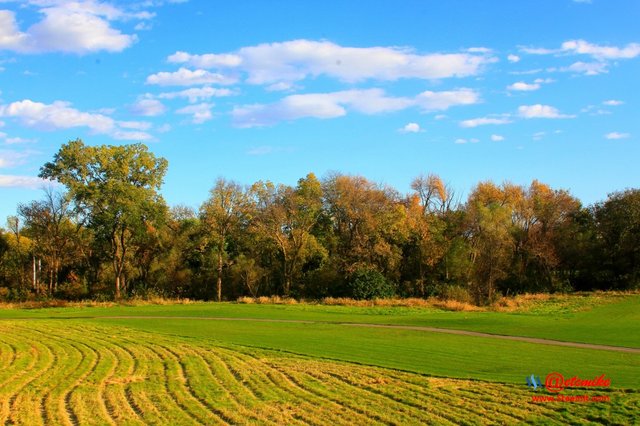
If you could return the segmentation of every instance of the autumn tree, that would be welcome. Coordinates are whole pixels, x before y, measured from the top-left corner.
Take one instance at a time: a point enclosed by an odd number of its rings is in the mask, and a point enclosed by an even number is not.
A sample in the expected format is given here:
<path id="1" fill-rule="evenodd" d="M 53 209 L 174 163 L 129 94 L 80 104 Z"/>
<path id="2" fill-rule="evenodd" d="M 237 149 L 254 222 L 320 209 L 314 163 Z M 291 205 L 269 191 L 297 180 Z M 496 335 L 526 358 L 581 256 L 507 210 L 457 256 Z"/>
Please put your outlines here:
<path id="1" fill-rule="evenodd" d="M 516 291 L 547 291 L 552 290 L 561 283 L 555 283 L 555 271 L 562 261 L 560 245 L 566 242 L 561 240 L 565 232 L 565 228 L 572 226 L 573 219 L 581 207 L 579 201 L 565 191 L 555 190 L 535 179 L 528 188 L 512 187 L 512 196 L 510 202 L 512 209 L 513 234 L 515 239 L 514 264 L 512 268 L 513 282 Z"/>
<path id="2" fill-rule="evenodd" d="M 237 235 L 249 218 L 249 198 L 241 186 L 235 182 L 219 178 L 210 192 L 209 199 L 200 207 L 200 216 L 205 238 L 215 251 L 216 261 L 216 297 L 217 301 L 222 301 L 222 286 L 223 268 L 229 262 L 228 255 L 228 246 L 231 238 Z"/>
<path id="3" fill-rule="evenodd" d="M 61 268 L 72 260 L 74 256 L 73 245 L 76 234 L 76 227 L 72 220 L 72 210 L 69 199 L 64 194 L 56 192 L 49 186 L 45 191 L 45 199 L 25 204 L 19 204 L 18 209 L 19 215 L 23 220 L 24 225 L 34 244 L 34 255 L 45 259 L 48 272 L 48 291 L 50 295 L 57 290 Z"/>
<path id="4" fill-rule="evenodd" d="M 336 241 L 334 260 L 339 263 L 341 271 L 348 275 L 358 269 L 373 267 L 383 273 L 386 277 L 394 280 L 398 278 L 402 255 L 402 244 L 407 236 L 407 231 L 404 208 L 401 198 L 396 191 L 388 187 L 381 187 L 360 176 L 335 175 L 329 177 L 324 183 L 325 198 L 327 213 L 331 221 Z"/>
<path id="5" fill-rule="evenodd" d="M 323 249 L 316 239 L 312 232 L 322 211 L 322 187 L 315 175 L 310 174 L 299 180 L 295 188 L 282 185 L 276 187 L 270 183 L 259 182 L 253 185 L 251 190 L 255 201 L 256 213 L 252 225 L 257 232 L 267 237 L 277 246 L 282 263 L 283 291 L 285 295 L 289 295 L 295 279 L 299 277 L 303 265 L 311 256 L 318 255 L 323 256 Z"/>
<path id="6" fill-rule="evenodd" d="M 450 276 L 452 249 L 458 229 L 452 229 L 453 210 L 454 192 L 436 175 L 430 174 L 426 176 L 420 175 L 412 181 L 411 186 L 414 192 L 407 197 L 406 206 L 407 223 L 409 230 L 409 237 L 405 255 L 405 263 L 410 262 L 416 270 L 417 275 L 416 282 L 420 296 L 426 296 L 425 284 L 429 275 L 431 281 L 441 280 L 448 281 Z"/>
<path id="7" fill-rule="evenodd" d="M 469 279 L 475 300 L 478 304 L 492 300 L 496 294 L 496 286 L 498 281 L 507 277 L 513 254 L 514 242 L 512 234 L 512 212 L 511 199 L 513 195 L 510 187 L 506 185 L 501 188 L 490 182 L 481 182 L 475 188 L 469 197 L 467 204 L 467 230 L 471 243 Z"/>
<path id="8" fill-rule="evenodd" d="M 167 161 L 162 158 L 157 158 L 142 144 L 119 146 L 87 146 L 80 140 L 74 140 L 62 146 L 54 156 L 53 161 L 45 164 L 40 171 L 39 177 L 57 181 L 66 186 L 70 196 L 87 226 L 93 230 L 98 241 L 106 241 L 109 248 L 108 257 L 112 264 L 116 299 L 120 298 L 122 289 L 126 289 L 125 270 L 134 232 L 157 220 L 159 214 L 164 210 L 163 201 L 158 192 L 167 168 Z"/>

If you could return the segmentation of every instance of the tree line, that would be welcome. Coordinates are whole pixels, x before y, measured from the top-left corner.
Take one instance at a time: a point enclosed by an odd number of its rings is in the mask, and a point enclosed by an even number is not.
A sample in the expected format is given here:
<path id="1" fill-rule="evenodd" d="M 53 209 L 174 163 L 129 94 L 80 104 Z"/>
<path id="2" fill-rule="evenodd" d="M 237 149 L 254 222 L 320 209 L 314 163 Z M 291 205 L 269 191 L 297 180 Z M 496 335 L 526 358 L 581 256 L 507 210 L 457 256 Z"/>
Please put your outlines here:
<path id="1" fill-rule="evenodd" d="M 610 194 L 606 201 L 585 207 L 567 191 L 554 189 L 535 180 L 527 187 L 508 183 L 479 182 L 463 203 L 440 177 L 432 174 L 415 177 L 409 195 L 361 177 L 336 173 L 319 180 L 312 172 L 292 186 L 259 181 L 247 187 L 220 177 L 198 210 L 183 206 L 168 207 L 159 192 L 168 164 L 141 144 L 118 146 L 86 146 L 80 139 L 66 143 L 40 171 L 40 177 L 58 181 L 65 189 L 46 188 L 42 199 L 19 205 L 15 216 L 8 217 L 6 229 L 0 228 L 0 298 L 11 301 L 38 298 L 114 298 L 157 295 L 166 297 L 229 300 L 242 296 L 280 295 L 300 298 L 347 297 L 357 298 L 434 296 L 461 299 L 478 304 L 489 303 L 501 295 L 524 293 L 603 289 L 635 289 L 640 285 L 640 189 L 630 189 Z"/>

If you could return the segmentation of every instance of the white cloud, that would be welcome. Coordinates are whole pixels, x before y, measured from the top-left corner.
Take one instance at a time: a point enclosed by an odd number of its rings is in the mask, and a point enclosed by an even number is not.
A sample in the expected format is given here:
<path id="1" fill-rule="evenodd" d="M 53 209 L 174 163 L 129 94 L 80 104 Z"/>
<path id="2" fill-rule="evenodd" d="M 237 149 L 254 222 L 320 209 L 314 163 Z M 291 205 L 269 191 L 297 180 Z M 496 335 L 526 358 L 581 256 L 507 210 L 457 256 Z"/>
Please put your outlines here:
<path id="1" fill-rule="evenodd" d="M 562 114 L 554 107 L 547 105 L 536 104 L 534 105 L 524 105 L 519 107 L 518 110 L 519 115 L 523 118 L 529 119 L 534 118 L 546 118 L 553 119 L 568 118 L 572 118 L 576 116 Z"/>
<path id="2" fill-rule="evenodd" d="M 478 93 L 471 89 L 462 88 L 457 90 L 436 92 L 428 91 L 423 92 L 416 97 L 416 102 L 424 111 L 432 111 L 445 110 L 453 106 L 470 105 L 480 102 L 480 97 Z"/>
<path id="3" fill-rule="evenodd" d="M 146 98 L 145 99 L 141 99 L 131 106 L 131 112 L 136 115 L 149 117 L 163 115 L 166 111 L 166 107 L 159 100 Z"/>
<path id="4" fill-rule="evenodd" d="M 609 46 L 604 46 L 590 43 L 584 40 L 570 40 L 563 42 L 560 48 L 556 49 L 521 47 L 520 50 L 525 53 L 539 55 L 558 54 L 587 55 L 599 62 L 594 63 L 576 62 L 569 67 L 561 70 L 568 71 L 583 72 L 588 75 L 594 75 L 606 72 L 606 61 L 610 60 L 625 59 L 631 59 L 640 56 L 640 43 L 630 43 L 623 47 Z"/>
<path id="5" fill-rule="evenodd" d="M 505 139 L 505 137 L 501 135 L 493 134 L 492 133 L 491 138 L 490 136 L 491 140 L 495 142 L 504 141 Z"/>
<path id="6" fill-rule="evenodd" d="M 211 109 L 215 105 L 208 103 L 199 103 L 201 104 L 190 105 L 186 107 L 176 110 L 176 113 L 181 114 L 188 115 L 192 115 L 192 123 L 197 124 L 201 124 L 212 119 L 213 117 Z"/>
<path id="7" fill-rule="evenodd" d="M 479 98 L 477 93 L 469 89 L 461 89 L 456 91 L 436 92 L 423 92 L 414 98 L 396 97 L 388 97 L 382 89 L 369 89 L 357 90 L 350 90 L 328 93 L 318 93 L 295 95 L 288 96 L 273 104 L 268 105 L 262 104 L 247 105 L 235 108 L 232 113 L 234 124 L 238 127 L 250 127 L 271 125 L 281 121 L 286 121 L 304 118 L 313 118 L 324 119 L 340 117 L 347 114 L 347 108 L 368 115 L 402 110 L 412 106 L 416 106 L 426 111 L 443 110 L 455 105 L 465 105 L 478 102 Z"/>
<path id="8" fill-rule="evenodd" d="M 146 83 L 148 84 L 164 86 L 188 86 L 208 84 L 217 84 L 226 85 L 233 84 L 237 81 L 235 78 L 217 73 L 212 73 L 202 69 L 193 70 L 193 71 L 186 68 L 181 68 L 177 71 L 173 72 L 161 72 L 147 76 Z"/>
<path id="9" fill-rule="evenodd" d="M 11 168 L 25 163 L 30 154 L 29 152 L 19 152 L 12 150 L 0 150 L 0 168 Z"/>
<path id="10" fill-rule="evenodd" d="M 116 122 L 113 118 L 100 114 L 83 112 L 71 107 L 70 103 L 62 101 L 56 101 L 51 104 L 46 104 L 26 99 L 5 105 L 0 105 L 0 117 L 13 118 L 18 120 L 25 126 L 49 131 L 81 127 L 87 127 L 95 134 L 106 134 L 118 139 L 146 140 L 151 139 L 150 135 L 140 132 L 132 133 L 121 130 L 130 122 Z"/>
<path id="11" fill-rule="evenodd" d="M 454 141 L 455 144 L 466 144 L 468 141 L 466 139 L 462 138 L 459 138 Z"/>
<path id="12" fill-rule="evenodd" d="M 119 30 L 112 27 L 111 23 L 116 20 L 135 19 L 150 19 L 154 15 L 148 12 L 128 13 L 111 5 L 97 1 L 34 1 L 27 3 L 39 7 L 38 12 L 44 17 L 25 31 L 21 31 L 18 25 L 15 13 L 7 10 L 0 11 L 0 49 L 10 50 L 21 53 L 61 52 L 84 54 L 99 51 L 119 52 L 132 45 L 136 40 L 136 36 L 124 34 Z"/>
<path id="13" fill-rule="evenodd" d="M 533 91 L 537 90 L 541 87 L 540 84 L 535 83 L 531 84 L 530 84 L 523 82 L 517 82 L 512 84 L 507 87 L 508 90 L 517 91 Z"/>
<path id="14" fill-rule="evenodd" d="M 150 134 L 140 131 L 128 131 L 117 129 L 111 133 L 110 136 L 117 140 L 125 140 L 142 141 L 146 141 L 154 139 Z"/>
<path id="15" fill-rule="evenodd" d="M 561 49 L 534 48 L 522 46 L 521 46 L 519 48 L 521 52 L 529 54 L 538 55 L 544 55 L 553 54 L 561 52 Z"/>
<path id="16" fill-rule="evenodd" d="M 513 122 L 509 118 L 505 117 L 500 118 L 484 117 L 480 117 L 482 118 L 477 118 L 465 120 L 459 123 L 460 126 L 466 128 L 474 128 L 478 126 L 485 125 L 496 125 L 507 124 Z"/>
<path id="17" fill-rule="evenodd" d="M 33 143 L 37 141 L 34 139 L 29 139 L 18 137 L 11 137 L 5 136 L 4 139 L 3 137 L 4 141 L 7 145 L 13 145 L 22 144 Z M 2 133 L 1 131 L 0 134 Z"/>
<path id="18" fill-rule="evenodd" d="M 541 132 L 537 132 L 532 135 L 532 139 L 536 141 L 538 141 L 542 139 L 546 136 L 547 133 L 544 131 L 539 131 Z"/>
<path id="19" fill-rule="evenodd" d="M 604 62 L 593 62 L 587 63 L 579 61 L 574 63 L 567 67 L 560 68 L 560 71 L 565 72 L 571 72 L 580 73 L 591 76 L 601 74 L 608 73 L 608 64 Z"/>
<path id="20" fill-rule="evenodd" d="M 179 51 L 167 57 L 167 61 L 171 63 L 186 63 L 197 68 L 208 68 L 231 67 L 236 67 L 242 64 L 243 58 L 234 54 L 215 54 L 193 55 L 183 51 Z"/>
<path id="21" fill-rule="evenodd" d="M 612 106 L 618 106 L 624 104 L 624 102 L 619 100 L 607 100 L 602 102 L 603 105 Z"/>
<path id="22" fill-rule="evenodd" d="M 16 188 L 37 189 L 41 188 L 47 184 L 51 184 L 51 181 L 46 181 L 37 177 L 28 176 L 6 175 L 0 175 L 0 187 L 9 188 Z"/>
<path id="23" fill-rule="evenodd" d="M 420 126 L 419 124 L 414 122 L 410 122 L 398 130 L 401 133 L 418 133 L 422 131 Z"/>
<path id="24" fill-rule="evenodd" d="M 148 31 L 152 29 L 153 29 L 153 27 L 150 23 L 146 22 L 141 22 L 137 24 L 136 24 L 134 28 L 137 31 Z"/>
<path id="25" fill-rule="evenodd" d="M 177 52 L 168 58 L 169 62 L 187 64 L 194 67 L 241 71 L 247 73 L 247 82 L 254 84 L 269 84 L 300 81 L 306 78 L 324 75 L 348 82 L 355 82 L 370 79 L 385 81 L 392 81 L 405 78 L 436 79 L 477 75 L 484 65 L 496 61 L 484 51 L 472 53 L 430 54 L 420 55 L 406 48 L 388 47 L 344 47 L 328 41 L 314 41 L 301 39 L 277 43 L 268 43 L 252 46 L 244 47 L 233 53 L 195 55 L 184 52 Z"/>
<path id="26" fill-rule="evenodd" d="M 191 88 L 180 91 L 174 92 L 160 93 L 157 98 L 164 99 L 187 98 L 190 103 L 194 103 L 214 97 L 223 97 L 235 94 L 232 90 L 224 88 L 214 88 L 206 86 L 207 87 L 195 88 Z"/>
<path id="27" fill-rule="evenodd" d="M 604 138 L 611 140 L 616 140 L 628 138 L 630 137 L 630 133 L 611 132 L 603 136 L 606 137 Z"/>
<path id="28" fill-rule="evenodd" d="M 550 78 L 543 79 L 541 78 L 536 78 L 533 83 L 528 83 L 520 81 L 512 84 L 507 87 L 508 90 L 517 91 L 534 91 L 540 89 L 541 85 L 551 83 L 556 81 Z"/>
<path id="29" fill-rule="evenodd" d="M 542 69 L 530 69 L 532 70 L 518 71 L 510 71 L 509 74 L 516 75 L 528 75 L 537 74 L 543 71 Z"/>
<path id="30" fill-rule="evenodd" d="M 563 51 L 579 54 L 583 54 L 591 56 L 596 59 L 600 60 L 611 59 L 629 59 L 634 58 L 640 55 L 640 44 L 636 43 L 630 43 L 623 47 L 603 46 L 589 43 L 583 40 L 571 40 L 563 43 L 561 47 Z"/>
<path id="31" fill-rule="evenodd" d="M 512 63 L 516 63 L 520 61 L 522 59 L 518 56 L 513 54 L 509 54 L 507 57 L 508 61 Z"/>

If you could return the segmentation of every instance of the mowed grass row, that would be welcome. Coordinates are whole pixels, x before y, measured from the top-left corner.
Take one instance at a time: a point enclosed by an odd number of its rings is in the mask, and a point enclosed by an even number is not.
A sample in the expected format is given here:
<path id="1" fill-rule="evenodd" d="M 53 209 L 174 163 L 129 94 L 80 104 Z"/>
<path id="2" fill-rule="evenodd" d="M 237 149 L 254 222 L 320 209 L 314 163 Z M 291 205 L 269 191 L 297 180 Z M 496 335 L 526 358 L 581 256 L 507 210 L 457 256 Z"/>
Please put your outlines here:
<path id="1" fill-rule="evenodd" d="M 229 345 L 217 345 L 205 339 L 185 338 L 146 332 L 115 325 L 97 325 L 78 320 L 43 321 L 3 321 L 0 327 L 0 424 L 48 424 L 319 424 L 509 424 L 523 422 L 579 423 L 593 421 L 614 424 L 631 424 L 640 408 L 640 393 L 636 390 L 578 390 L 573 393 L 595 395 L 606 394 L 612 401 L 605 403 L 531 403 L 532 392 L 523 385 L 431 377 L 394 370 L 298 356 L 266 350 Z"/>
<path id="2" fill-rule="evenodd" d="M 508 335 L 535 337 L 566 341 L 640 348 L 640 294 L 593 293 L 574 295 L 558 295 L 535 298 L 523 306 L 507 312 L 481 311 L 473 312 L 455 312 L 429 307 L 405 307 L 383 306 L 368 307 L 303 304 L 274 305 L 264 304 L 213 303 L 201 302 L 182 304 L 96 307 L 84 306 L 38 309 L 0 309 L 0 318 L 33 318 L 122 316 L 209 317 L 300 320 L 323 322 L 368 323 L 438 327 Z"/>

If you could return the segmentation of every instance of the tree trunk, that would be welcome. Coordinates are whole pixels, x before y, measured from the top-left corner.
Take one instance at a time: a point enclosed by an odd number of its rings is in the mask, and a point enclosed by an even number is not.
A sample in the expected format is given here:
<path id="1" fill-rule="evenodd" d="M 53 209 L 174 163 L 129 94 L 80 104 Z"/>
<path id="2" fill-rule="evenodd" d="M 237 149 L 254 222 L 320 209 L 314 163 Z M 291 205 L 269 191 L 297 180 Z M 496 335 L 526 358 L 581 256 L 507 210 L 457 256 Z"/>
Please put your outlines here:
<path id="1" fill-rule="evenodd" d="M 116 275 L 115 280 L 115 297 L 116 299 L 120 299 L 120 276 Z"/>
<path id="2" fill-rule="evenodd" d="M 218 253 L 217 278 L 217 301 L 219 302 L 221 301 L 222 285 L 222 279 L 223 261 L 223 257 L 222 252 L 219 248 Z"/>

